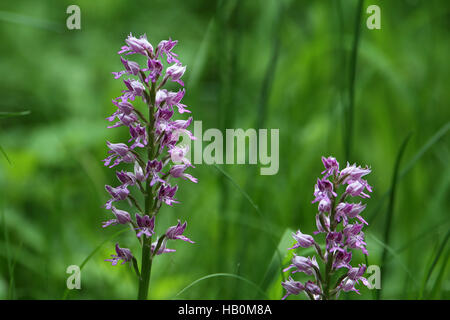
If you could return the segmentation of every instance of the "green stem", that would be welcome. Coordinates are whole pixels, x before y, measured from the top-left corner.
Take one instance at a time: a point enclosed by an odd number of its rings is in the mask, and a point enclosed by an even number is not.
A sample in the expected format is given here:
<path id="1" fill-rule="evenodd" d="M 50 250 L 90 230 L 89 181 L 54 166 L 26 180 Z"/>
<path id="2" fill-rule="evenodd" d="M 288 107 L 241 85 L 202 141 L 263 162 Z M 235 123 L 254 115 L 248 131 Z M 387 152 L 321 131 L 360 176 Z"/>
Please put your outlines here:
<path id="1" fill-rule="evenodd" d="M 355 29 L 351 54 L 350 61 L 349 86 L 348 97 L 349 99 L 347 113 L 346 133 L 345 138 L 345 155 L 348 162 L 351 158 L 353 133 L 354 111 L 355 89 L 356 70 L 361 27 L 361 23 L 362 9 L 364 0 L 359 0 L 357 5 L 357 9 L 355 23 Z"/>
<path id="2" fill-rule="evenodd" d="M 139 279 L 138 300 L 146 300 L 148 295 L 150 281 L 152 262 L 153 258 L 151 254 L 151 249 L 152 237 L 146 237 L 144 234 L 144 238 L 142 248 L 141 275 Z M 148 156 L 148 160 L 154 159 L 154 152 L 153 148 L 154 142 L 153 128 L 155 119 L 154 118 L 156 87 L 154 83 L 152 83 L 148 100 L 149 118 L 149 124 L 147 127 L 148 142 L 147 146 Z M 145 206 L 145 214 L 150 215 L 152 214 L 151 210 L 153 206 L 154 193 L 150 184 L 149 178 L 146 183 Z"/>

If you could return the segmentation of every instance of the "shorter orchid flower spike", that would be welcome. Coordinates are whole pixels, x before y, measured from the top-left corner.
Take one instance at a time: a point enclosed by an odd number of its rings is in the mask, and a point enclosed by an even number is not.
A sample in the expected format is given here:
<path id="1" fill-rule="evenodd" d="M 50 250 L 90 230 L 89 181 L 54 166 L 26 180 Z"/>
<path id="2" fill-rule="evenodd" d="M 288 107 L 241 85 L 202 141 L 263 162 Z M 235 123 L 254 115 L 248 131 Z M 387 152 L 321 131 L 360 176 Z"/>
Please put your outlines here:
<path id="1" fill-rule="evenodd" d="M 287 290 L 284 299 L 291 294 L 297 294 L 303 290 L 311 300 L 330 299 L 337 299 L 341 291 L 347 292 L 351 291 L 360 292 L 354 287 L 361 281 L 363 285 L 369 286 L 367 279 L 363 277 L 366 269 L 365 264 L 354 268 L 351 264 L 354 249 L 360 249 L 364 255 L 368 255 L 367 244 L 364 238 L 363 227 L 368 224 L 361 215 L 367 204 L 344 202 L 350 197 L 370 198 L 365 192 L 372 192 L 372 188 L 367 181 L 362 178 L 371 172 L 368 167 L 364 168 L 360 166 L 347 164 L 347 167 L 340 171 L 338 162 L 334 157 L 322 158 L 322 162 L 325 168 L 314 187 L 314 199 L 312 203 L 318 203 L 318 212 L 315 216 L 317 230 L 313 232 L 314 235 L 325 234 L 325 247 L 317 243 L 311 235 L 303 234 L 300 230 L 292 234 L 296 242 L 294 246 L 288 249 L 306 248 L 314 246 L 316 255 L 322 261 L 325 271 L 321 272 L 320 267 L 315 258 L 299 256 L 294 253 L 291 263 L 283 272 L 293 269 L 292 274 L 302 272 L 309 276 L 315 277 L 313 281 L 309 280 L 302 284 L 290 278 L 281 285 Z M 341 268 L 348 269 L 347 273 L 343 274 L 339 282 L 332 287 L 328 284 L 331 275 Z"/>

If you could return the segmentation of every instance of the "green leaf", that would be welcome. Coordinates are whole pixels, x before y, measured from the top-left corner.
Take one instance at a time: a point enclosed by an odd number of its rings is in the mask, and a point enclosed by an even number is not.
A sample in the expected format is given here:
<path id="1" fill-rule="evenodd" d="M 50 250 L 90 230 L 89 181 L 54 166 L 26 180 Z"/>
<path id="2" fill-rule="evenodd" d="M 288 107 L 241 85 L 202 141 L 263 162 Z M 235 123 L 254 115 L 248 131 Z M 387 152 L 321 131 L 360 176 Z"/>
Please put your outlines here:
<path id="1" fill-rule="evenodd" d="M 12 165 L 12 164 L 7 154 L 1 146 L 0 147 L 0 151 L 4 156 L 10 165 Z"/>

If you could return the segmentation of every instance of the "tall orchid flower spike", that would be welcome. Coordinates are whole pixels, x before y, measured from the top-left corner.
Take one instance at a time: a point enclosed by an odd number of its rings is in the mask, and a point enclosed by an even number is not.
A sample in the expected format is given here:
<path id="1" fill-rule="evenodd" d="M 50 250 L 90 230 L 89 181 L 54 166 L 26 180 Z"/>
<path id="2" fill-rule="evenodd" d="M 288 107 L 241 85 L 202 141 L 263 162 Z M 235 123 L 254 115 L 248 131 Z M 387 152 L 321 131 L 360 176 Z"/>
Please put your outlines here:
<path id="1" fill-rule="evenodd" d="M 363 168 L 359 166 L 347 164 L 346 168 L 339 170 L 339 164 L 334 157 L 321 157 L 325 169 L 322 177 L 318 179 L 314 189 L 314 199 L 311 203 L 318 203 L 318 212 L 315 219 L 317 229 L 313 235 L 324 234 L 325 242 L 323 247 L 310 235 L 303 233 L 299 230 L 292 235 L 295 243 L 289 250 L 300 248 L 308 248 L 313 246 L 318 258 L 305 257 L 294 254 L 291 264 L 282 271 L 289 271 L 293 274 L 299 272 L 312 276 L 315 280 L 309 280 L 304 284 L 291 278 L 281 284 L 286 290 L 285 300 L 289 295 L 297 295 L 303 292 L 310 300 L 320 300 L 337 299 L 342 291 L 346 292 L 353 291 L 359 294 L 359 290 L 355 287 L 360 282 L 369 288 L 369 281 L 363 276 L 366 270 L 366 265 L 351 266 L 352 254 L 355 250 L 361 250 L 362 254 L 369 255 L 364 238 L 363 227 L 369 224 L 360 216 L 367 205 L 360 202 L 346 202 L 354 197 L 369 198 L 368 192 L 372 192 L 372 187 L 363 178 L 372 171 L 368 168 Z M 322 263 L 323 267 L 321 271 L 318 261 Z M 343 190 L 338 197 L 339 188 Z"/>
<path id="2" fill-rule="evenodd" d="M 109 122 L 115 122 L 107 128 L 126 128 L 131 138 L 125 142 L 112 143 L 107 140 L 108 157 L 103 160 L 105 166 L 112 168 L 116 166 L 123 166 L 116 174 L 120 184 L 115 187 L 106 184 L 105 188 L 111 197 L 103 207 L 111 211 L 113 218 L 103 222 L 103 227 L 125 225 L 134 231 L 142 250 L 140 266 L 130 249 L 115 246 L 116 253 L 106 260 L 115 265 L 131 262 L 139 280 L 138 299 L 146 299 L 148 295 L 152 263 L 156 256 L 176 250 L 165 247 L 169 241 L 178 240 L 195 243 L 183 234 L 187 225 L 179 220 L 177 225 L 168 228 L 166 234 L 156 235 L 157 215 L 163 203 L 170 206 L 180 202 L 174 199 L 179 186 L 168 180 L 184 179 L 197 183 L 198 179 L 186 172 L 192 166 L 186 156 L 187 148 L 177 144 L 182 133 L 191 139 L 196 139 L 188 129 L 192 121 L 192 116 L 185 120 L 172 120 L 176 109 L 179 113 L 190 112 L 181 101 L 185 94 L 185 89 L 173 92 L 163 88 L 168 79 L 184 86 L 182 79 L 187 67 L 181 64 L 173 50 L 178 41 L 163 40 L 155 48 L 149 41 L 146 35 L 136 37 L 131 34 L 125 39 L 125 44 L 118 53 L 127 56 L 127 60 L 121 56 L 120 60 L 123 70 L 111 72 L 116 80 L 121 78 L 125 87 L 121 95 L 112 101 L 117 110 L 110 116 L 106 118 Z M 128 58 L 138 54 L 147 61 L 142 65 Z M 132 194 L 136 191 L 142 193 L 144 199 L 141 204 Z M 116 208 L 123 202 L 136 212 L 132 214 L 130 208 L 122 209 Z M 164 60 L 171 65 L 164 69 Z M 182 165 L 173 163 L 180 160 Z M 152 243 L 152 238 L 157 239 Z"/>

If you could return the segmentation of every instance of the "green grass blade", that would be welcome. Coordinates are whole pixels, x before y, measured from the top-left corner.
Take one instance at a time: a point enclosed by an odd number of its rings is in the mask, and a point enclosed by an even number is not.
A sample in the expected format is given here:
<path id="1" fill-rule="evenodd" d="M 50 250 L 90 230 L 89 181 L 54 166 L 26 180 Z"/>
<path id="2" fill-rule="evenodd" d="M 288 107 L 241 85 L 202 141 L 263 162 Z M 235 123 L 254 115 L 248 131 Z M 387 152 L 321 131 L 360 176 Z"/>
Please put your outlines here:
<path id="1" fill-rule="evenodd" d="M 407 164 L 406 164 L 404 169 L 400 171 L 398 178 L 399 182 L 414 166 L 427 151 L 443 137 L 444 137 L 450 128 L 450 122 L 447 122 L 444 126 L 437 131 L 419 150 Z M 391 192 L 391 189 L 389 189 L 381 196 L 376 207 L 370 213 L 367 220 L 369 224 L 372 224 L 375 219 L 378 215 L 385 200 L 387 199 Z"/>
<path id="2" fill-rule="evenodd" d="M 272 41 L 271 50 L 270 56 L 265 70 L 259 95 L 259 100 L 257 106 L 257 117 L 256 128 L 263 128 L 265 121 L 266 121 L 267 107 L 269 100 L 269 96 L 273 86 L 274 76 L 278 62 L 280 50 L 280 38 L 281 40 L 280 34 L 282 18 L 284 11 L 284 5 L 282 0 L 277 3 L 277 11 L 274 15 L 274 20 L 269 23 L 274 26 L 274 30 L 271 41 Z"/>
<path id="3" fill-rule="evenodd" d="M 447 250 L 447 253 L 444 260 L 442 264 L 439 272 L 435 282 L 431 290 L 429 295 L 426 297 L 427 299 L 432 298 L 434 297 L 441 286 L 442 284 L 442 280 L 445 274 L 446 268 L 449 260 L 450 254 L 450 250 Z"/>
<path id="4" fill-rule="evenodd" d="M 397 259 L 397 260 L 399 264 L 414 284 L 418 287 L 419 285 L 415 279 L 412 272 L 411 271 L 402 261 L 398 251 L 397 251 L 385 243 L 377 237 L 370 233 L 368 235 L 387 251 L 391 254 L 390 255 Z M 376 290 L 379 291 L 381 290 Z"/>
<path id="5" fill-rule="evenodd" d="M 361 32 L 361 25 L 362 7 L 364 0 L 359 0 L 357 5 L 355 21 L 355 26 L 353 42 L 351 55 L 350 59 L 349 80 L 348 92 L 349 102 L 347 110 L 347 118 L 345 136 L 344 134 L 345 140 L 345 156 L 347 161 L 350 161 L 352 147 L 353 129 L 354 110 L 355 90 L 356 69 L 360 36 Z"/>
<path id="6" fill-rule="evenodd" d="M 247 200 L 259 215 L 263 218 L 263 216 L 259 208 L 254 202 L 248 194 L 248 193 L 243 190 L 237 182 L 227 173 L 221 168 L 218 165 L 214 164 L 214 167 L 227 178 L 238 191 L 242 193 L 242 194 Z"/>
<path id="7" fill-rule="evenodd" d="M 445 221 L 442 221 L 436 224 L 422 232 L 410 240 L 406 241 L 407 242 L 396 250 L 398 253 L 402 252 L 407 249 L 412 247 L 412 244 L 431 237 L 431 236 L 435 235 L 440 232 L 441 232 L 441 229 L 450 229 L 450 225 L 449 227 L 450 222 L 447 218 Z"/>
<path id="8" fill-rule="evenodd" d="M 9 242 L 9 238 L 5 220 L 5 214 L 3 208 L 1 209 L 2 217 L 3 230 L 3 234 L 5 241 L 5 249 L 6 253 L 8 270 L 9 280 L 8 299 L 13 299 L 14 291 L 14 274 L 12 265 L 13 265 L 12 259 L 11 256 L 11 252 Z"/>
<path id="9" fill-rule="evenodd" d="M 115 238 L 126 231 L 130 230 L 128 229 L 124 229 L 115 233 L 111 236 L 103 241 L 87 256 L 79 266 L 80 270 L 80 272 L 83 268 L 92 257 L 100 250 L 103 245 Z M 67 287 L 64 292 L 63 297 L 62 299 L 65 300 L 66 299 L 69 292 L 69 290 Z"/>
<path id="10" fill-rule="evenodd" d="M 450 230 L 449 230 L 446 235 L 440 246 L 432 263 L 424 279 L 421 290 L 419 298 L 420 299 L 423 297 L 426 287 L 431 276 L 438 262 L 440 257 L 444 251 L 444 249 L 450 236 Z"/>
<path id="11" fill-rule="evenodd" d="M 177 293 L 173 298 L 174 299 L 185 292 L 187 290 L 198 283 L 205 280 L 216 277 L 229 277 L 237 279 L 245 282 L 253 287 L 258 290 L 259 293 L 266 298 L 268 298 L 265 292 L 256 284 L 250 280 L 244 277 L 237 275 L 229 273 L 214 273 L 200 278 L 194 281 Z"/>
<path id="12" fill-rule="evenodd" d="M 185 83 L 189 83 L 190 88 L 196 89 L 200 78 L 201 73 L 202 73 L 207 62 L 207 56 L 211 43 L 212 36 L 215 25 L 215 17 L 212 17 L 209 22 L 206 31 L 202 40 L 198 48 L 195 60 L 194 60 L 192 69 L 189 75 L 188 81 Z"/>
<path id="13" fill-rule="evenodd" d="M 403 170 L 400 171 L 399 177 L 400 179 L 404 177 L 414 166 L 415 164 L 426 152 L 429 149 L 443 137 L 447 132 L 450 128 L 450 122 L 447 122 L 444 126 L 435 133 L 425 144 L 414 156 L 405 166 Z"/>
<path id="14" fill-rule="evenodd" d="M 275 279 L 282 269 L 282 262 L 279 258 L 284 256 L 288 253 L 287 249 L 292 242 L 292 235 L 293 229 L 287 228 L 283 233 L 275 252 L 273 253 L 271 261 L 269 264 L 267 269 L 261 282 L 261 287 L 265 292 Z M 281 272 L 282 276 L 283 278 L 283 274 Z"/>
<path id="15" fill-rule="evenodd" d="M 383 275 L 387 273 L 386 258 L 388 253 L 387 248 L 389 245 L 390 235 L 393 217 L 396 191 L 398 175 L 401 160 L 405 150 L 408 142 L 411 137 L 411 132 L 404 140 L 398 152 L 394 168 L 392 179 L 391 190 L 386 218 L 383 242 L 387 246 L 383 248 L 382 256 L 380 266 L 382 276 L 381 283 L 382 288 L 384 288 L 383 283 Z M 381 298 L 381 290 L 377 290 L 377 300 Z"/>
<path id="16" fill-rule="evenodd" d="M 0 112 L 0 119 L 3 119 L 13 117 L 22 116 L 30 114 L 30 111 L 26 110 L 28 111 L 14 112 Z M 0 151 L 6 159 L 8 161 L 9 165 L 13 165 L 12 164 L 7 154 L 4 149 L 0 146 Z M 1 11 L 0 13 L 1 15 Z"/>
<path id="17" fill-rule="evenodd" d="M 23 111 L 19 112 L 0 112 L 0 119 L 3 119 L 12 117 L 23 116 L 30 114 L 30 111 Z"/>
<path id="18" fill-rule="evenodd" d="M 0 147 L 0 151 L 6 159 L 9 164 L 9 165 L 13 165 L 12 164 L 7 154 L 1 146 Z"/>
<path id="19" fill-rule="evenodd" d="M 265 225 L 268 231 L 269 229 L 270 231 L 270 226 L 267 222 L 267 220 L 259 208 L 246 191 L 242 189 L 238 183 L 226 172 L 221 168 L 215 164 L 214 167 L 221 173 L 222 173 L 225 178 L 230 181 L 233 186 L 241 193 L 254 209 L 261 219 Z M 278 243 L 272 236 L 271 238 L 275 246 L 276 247 L 277 247 Z M 281 258 L 280 256 L 280 260 L 281 262 Z"/>
<path id="20" fill-rule="evenodd" d="M 227 173 L 221 168 L 219 166 L 215 165 L 213 166 L 221 173 L 222 173 L 225 178 L 230 181 L 235 188 L 241 193 L 254 209 L 259 216 L 261 220 L 264 224 L 267 230 L 270 230 L 270 226 L 267 221 L 267 220 L 259 208 L 251 198 L 246 191 L 242 189 L 238 183 Z M 282 262 L 282 255 L 281 255 L 279 250 L 278 249 L 278 242 L 276 238 L 272 236 L 271 235 L 270 239 L 273 244 L 276 251 L 275 252 L 277 256 L 279 263 L 277 264 L 281 266 Z M 279 271 L 282 275 L 282 272 L 280 268 Z"/>

